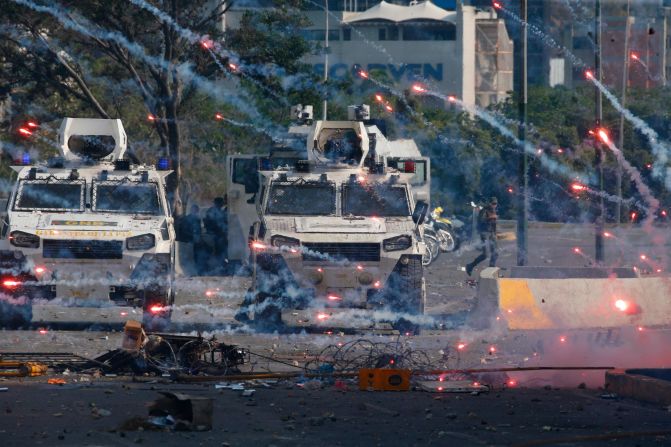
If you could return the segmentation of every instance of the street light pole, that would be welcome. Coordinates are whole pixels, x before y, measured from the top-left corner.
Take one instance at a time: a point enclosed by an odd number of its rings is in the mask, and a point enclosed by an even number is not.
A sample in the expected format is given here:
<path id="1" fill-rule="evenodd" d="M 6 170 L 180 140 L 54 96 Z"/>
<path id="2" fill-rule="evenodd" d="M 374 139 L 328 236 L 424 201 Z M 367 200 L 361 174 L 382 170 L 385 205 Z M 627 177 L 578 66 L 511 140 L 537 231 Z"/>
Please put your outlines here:
<path id="1" fill-rule="evenodd" d="M 518 58 L 517 70 L 519 74 L 519 89 L 518 112 L 519 125 L 518 128 L 518 137 L 522 144 L 522 150 L 519 156 L 518 169 L 517 222 L 517 265 L 522 266 L 526 265 L 528 260 L 527 253 L 527 216 L 528 160 L 525 148 L 526 140 L 527 104 L 528 97 L 527 92 L 527 23 L 528 19 L 527 8 L 527 0 L 520 0 L 520 13 L 521 17 L 520 42 L 521 46 Z"/>
<path id="2" fill-rule="evenodd" d="M 329 11 L 328 0 L 324 0 L 325 6 L 325 43 L 324 72 L 324 90 L 323 113 L 323 120 L 326 121 L 327 119 L 327 102 L 328 90 L 327 86 L 328 76 L 328 63 L 329 41 Z"/>
<path id="3" fill-rule="evenodd" d="M 603 233 L 604 221 L 604 204 L 603 195 L 599 194 L 599 204 L 595 220 L 595 259 L 598 264 L 602 264 L 604 260 Z M 600 0 L 595 0 L 595 75 L 600 83 L 602 80 L 601 57 L 601 9 Z M 598 190 L 602 193 L 604 188 L 603 175 L 603 164 L 604 152 L 601 144 L 597 139 L 596 146 L 596 163 L 599 180 Z M 595 87 L 595 120 L 597 129 L 601 126 L 602 118 L 602 96 L 599 89 Z"/>

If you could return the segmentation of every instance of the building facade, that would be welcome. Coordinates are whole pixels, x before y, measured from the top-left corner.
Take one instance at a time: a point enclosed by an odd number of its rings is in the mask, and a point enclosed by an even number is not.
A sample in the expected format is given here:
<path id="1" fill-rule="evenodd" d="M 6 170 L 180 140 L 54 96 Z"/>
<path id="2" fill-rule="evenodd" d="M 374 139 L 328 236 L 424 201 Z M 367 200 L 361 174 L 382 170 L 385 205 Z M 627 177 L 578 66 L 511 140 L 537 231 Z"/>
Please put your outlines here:
<path id="1" fill-rule="evenodd" d="M 305 12 L 312 24 L 305 32 L 305 37 L 325 46 L 328 32 L 328 62 L 323 53 L 306 56 L 305 62 L 313 66 L 316 72 L 323 75 L 326 66 L 329 78 L 334 79 L 356 76 L 361 69 L 385 79 L 396 88 L 406 88 L 418 81 L 425 83 L 433 90 L 446 95 L 454 95 L 469 105 L 487 106 L 507 98 L 513 87 L 513 46 L 503 22 L 490 7 L 481 9 L 456 3 L 453 10 L 444 9 L 429 1 L 395 4 L 384 1 L 374 4 L 359 0 L 329 2 L 329 14 L 319 7 Z M 226 27 L 236 27 L 245 9 L 234 8 L 226 14 Z"/>

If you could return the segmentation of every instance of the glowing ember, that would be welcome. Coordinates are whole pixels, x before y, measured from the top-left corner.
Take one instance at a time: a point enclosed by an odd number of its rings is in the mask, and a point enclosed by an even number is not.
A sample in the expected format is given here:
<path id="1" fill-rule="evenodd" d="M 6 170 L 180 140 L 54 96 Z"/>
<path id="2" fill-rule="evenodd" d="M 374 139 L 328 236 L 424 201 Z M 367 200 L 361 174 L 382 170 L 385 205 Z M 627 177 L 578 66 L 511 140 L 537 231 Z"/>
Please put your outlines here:
<path id="1" fill-rule="evenodd" d="M 587 186 L 584 185 L 579 183 L 572 183 L 571 185 L 571 189 L 578 192 L 587 190 L 588 189 Z"/>
<path id="2" fill-rule="evenodd" d="M 378 279 L 378 281 L 375 281 L 374 286 L 375 288 L 379 288 L 381 287 L 381 283 Z"/>
<path id="3" fill-rule="evenodd" d="M 150 310 L 151 313 L 158 313 L 162 312 L 167 309 L 167 308 L 161 305 L 155 304 L 157 305 L 152 305 L 149 310 Z"/>
<path id="4" fill-rule="evenodd" d="M 42 328 L 43 329 L 40 329 L 38 330 L 39 334 L 43 335 L 47 334 L 48 331 L 47 330 Z"/>
<path id="5" fill-rule="evenodd" d="M 387 104 L 386 103 L 385 108 L 388 112 L 393 112 L 393 107 L 392 109 L 391 105 Z"/>
<path id="6" fill-rule="evenodd" d="M 215 113 L 215 119 L 219 121 L 224 120 L 224 116 L 220 113 Z"/>
<path id="7" fill-rule="evenodd" d="M 376 101 L 381 102 L 384 100 L 383 96 L 379 94 L 375 94 L 375 97 Z"/>
<path id="8" fill-rule="evenodd" d="M 652 167 L 652 165 L 653 164 L 650 163 L 646 164 L 646 168 L 649 169 L 653 168 Z"/>
<path id="9" fill-rule="evenodd" d="M 639 58 L 637 54 L 636 53 L 632 53 L 631 56 L 632 59 L 635 60 L 639 60 Z"/>
<path id="10" fill-rule="evenodd" d="M 464 343 L 460 343 L 457 345 L 457 349 L 460 350 L 460 351 L 465 349 L 466 348 L 466 344 Z"/>
<path id="11" fill-rule="evenodd" d="M 9 280 L 4 280 L 2 284 L 5 287 L 9 288 L 13 288 L 19 286 L 21 283 L 19 281 L 8 279 Z"/>
<path id="12" fill-rule="evenodd" d="M 358 73 L 358 75 L 362 78 L 367 79 L 369 78 L 369 74 L 365 71 L 364 70 L 360 70 Z"/>
<path id="13" fill-rule="evenodd" d="M 251 245 L 254 250 L 264 250 L 266 247 L 266 245 L 260 242 L 256 241 L 251 243 Z"/>
<path id="14" fill-rule="evenodd" d="M 334 295 L 328 295 L 328 300 L 334 301 L 342 299 L 338 296 Z"/>
<path id="15" fill-rule="evenodd" d="M 45 272 L 46 270 L 46 268 L 42 267 L 36 267 L 35 269 L 35 273 L 41 274 Z"/>
<path id="16" fill-rule="evenodd" d="M 642 326 L 638 326 L 637 329 L 640 333 L 641 332 L 645 330 L 644 329 Z"/>
<path id="17" fill-rule="evenodd" d="M 448 96 L 448 101 L 454 103 L 458 100 L 457 99 L 455 96 Z"/>
<path id="18" fill-rule="evenodd" d="M 415 84 L 412 86 L 412 90 L 419 93 L 423 93 L 427 92 L 427 89 L 423 86 L 420 84 Z"/>
<path id="19" fill-rule="evenodd" d="M 604 231 L 603 236 L 609 238 L 607 237 L 611 237 L 613 236 L 612 234 L 608 232 L 605 232 Z"/>
<path id="20" fill-rule="evenodd" d="M 647 256 L 645 254 L 641 254 L 640 257 L 640 259 L 645 261 L 646 259 L 647 261 Z"/>
<path id="21" fill-rule="evenodd" d="M 581 254 L 582 253 L 580 248 L 578 247 L 574 247 L 573 250 L 573 252 L 577 254 Z"/>
<path id="22" fill-rule="evenodd" d="M 38 126 L 38 124 L 36 122 L 30 121 L 26 123 L 28 127 L 33 128 L 37 128 Z"/>
<path id="23" fill-rule="evenodd" d="M 228 66 L 231 70 L 235 71 L 239 68 L 238 67 L 237 65 L 233 63 L 229 63 Z"/>
<path id="24" fill-rule="evenodd" d="M 565 343 L 566 341 L 566 337 L 564 336 L 560 336 L 559 340 L 561 343 Z"/>
<path id="25" fill-rule="evenodd" d="M 31 131 L 23 127 L 18 129 L 18 132 L 25 136 L 31 136 L 32 134 L 32 132 Z"/>
<path id="26" fill-rule="evenodd" d="M 323 273 L 321 272 L 323 272 L 323 268 L 319 267 L 318 269 L 317 267 L 317 272 Z"/>
<path id="27" fill-rule="evenodd" d="M 209 49 L 213 48 L 214 45 L 212 40 L 202 40 L 200 43 L 201 47 L 205 49 Z"/>
<path id="28" fill-rule="evenodd" d="M 588 71 L 585 72 L 585 75 L 587 79 L 593 79 L 594 77 L 592 72 L 588 70 Z"/>
<path id="29" fill-rule="evenodd" d="M 206 296 L 208 297 L 212 297 L 214 294 L 214 292 L 210 290 L 207 290 L 205 293 Z"/>
<path id="30" fill-rule="evenodd" d="M 493 1 L 493 7 L 497 9 L 501 9 L 502 7 L 500 3 L 495 1 L 494 3 Z"/>
<path id="31" fill-rule="evenodd" d="M 623 312 L 626 312 L 629 308 L 629 304 L 627 301 L 620 299 L 619 299 L 615 301 L 615 307 L 619 310 Z"/>
<path id="32" fill-rule="evenodd" d="M 491 354 L 495 353 L 497 349 L 496 348 L 495 346 L 490 346 L 489 351 Z"/>
<path id="33" fill-rule="evenodd" d="M 667 216 L 667 214 L 666 210 L 662 210 L 660 214 L 665 217 Z"/>
<path id="34" fill-rule="evenodd" d="M 507 385 L 510 387 L 515 387 L 517 385 L 517 381 L 513 379 L 509 379 L 511 380 L 508 380 Z"/>
<path id="35" fill-rule="evenodd" d="M 361 265 L 357 265 L 356 268 L 357 270 L 362 271 L 364 270 L 364 267 Z"/>
<path id="36" fill-rule="evenodd" d="M 155 115 L 151 114 L 148 114 L 147 116 L 147 120 L 151 122 L 154 122 L 156 119 Z"/>
<path id="37" fill-rule="evenodd" d="M 512 187 L 508 187 L 507 190 L 509 193 L 513 193 L 514 191 Z"/>
<path id="38" fill-rule="evenodd" d="M 557 152 L 560 154 L 563 154 L 564 150 L 562 148 L 558 148 Z"/>
<path id="39" fill-rule="evenodd" d="M 318 314 L 317 315 L 317 319 L 322 321 L 329 318 L 329 315 L 324 313 L 320 313 Z"/>
<path id="40" fill-rule="evenodd" d="M 610 139 L 607 133 L 604 129 L 599 129 L 598 132 L 598 134 L 601 140 L 606 144 L 610 144 Z"/>

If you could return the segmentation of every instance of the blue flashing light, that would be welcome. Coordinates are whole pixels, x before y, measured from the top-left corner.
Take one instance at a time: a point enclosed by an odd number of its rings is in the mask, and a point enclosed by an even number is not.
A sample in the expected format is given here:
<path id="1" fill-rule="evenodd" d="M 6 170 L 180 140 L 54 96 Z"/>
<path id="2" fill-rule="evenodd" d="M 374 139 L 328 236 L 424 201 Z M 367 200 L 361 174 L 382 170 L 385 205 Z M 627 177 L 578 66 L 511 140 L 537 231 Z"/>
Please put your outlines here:
<path id="1" fill-rule="evenodd" d="M 160 170 L 168 170 L 170 165 L 170 160 L 167 158 L 163 157 L 158 159 L 157 168 Z"/>
<path id="2" fill-rule="evenodd" d="M 273 169 L 272 165 L 272 161 L 268 158 L 262 158 L 260 161 L 260 170 L 266 171 L 271 170 Z"/>
<path id="3" fill-rule="evenodd" d="M 29 165 L 31 162 L 30 154 L 26 152 L 22 155 L 21 162 L 24 165 Z"/>

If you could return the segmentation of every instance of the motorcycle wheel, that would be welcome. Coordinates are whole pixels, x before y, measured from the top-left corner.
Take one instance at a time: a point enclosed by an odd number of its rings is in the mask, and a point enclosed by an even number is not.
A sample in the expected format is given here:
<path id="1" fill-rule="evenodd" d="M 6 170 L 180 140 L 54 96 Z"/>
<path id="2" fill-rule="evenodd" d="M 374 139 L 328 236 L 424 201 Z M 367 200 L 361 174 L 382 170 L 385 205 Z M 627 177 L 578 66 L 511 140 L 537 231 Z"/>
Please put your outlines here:
<path id="1" fill-rule="evenodd" d="M 427 266 L 431 264 L 437 257 L 440 252 L 440 245 L 438 240 L 433 236 L 426 234 L 424 236 L 424 242 L 426 246 L 426 251 L 422 259 L 422 265 Z"/>
<path id="2" fill-rule="evenodd" d="M 445 229 L 438 229 L 436 232 L 437 238 L 442 252 L 451 252 L 457 250 L 457 242 L 456 235 L 451 230 Z"/>

